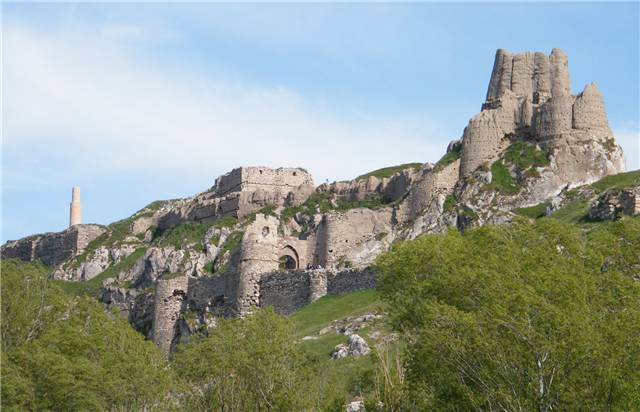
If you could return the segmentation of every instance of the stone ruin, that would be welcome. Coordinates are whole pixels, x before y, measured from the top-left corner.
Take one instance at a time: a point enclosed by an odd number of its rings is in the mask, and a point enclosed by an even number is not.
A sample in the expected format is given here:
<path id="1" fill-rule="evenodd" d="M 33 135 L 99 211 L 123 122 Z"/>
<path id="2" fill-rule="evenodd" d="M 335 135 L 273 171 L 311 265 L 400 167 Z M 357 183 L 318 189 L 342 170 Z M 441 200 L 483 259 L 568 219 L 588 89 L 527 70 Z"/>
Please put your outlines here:
<path id="1" fill-rule="evenodd" d="M 199 327 L 215 324 L 215 316 L 247 316 L 255 307 L 272 306 L 280 313 L 290 313 L 325 295 L 348 292 L 375 287 L 375 274 L 370 268 L 372 262 L 396 240 L 413 238 L 423 233 L 439 233 L 453 226 L 462 230 L 473 225 L 508 222 L 514 215 L 514 209 L 544 202 L 570 188 L 624 171 L 623 155 L 609 127 L 602 95 L 594 83 L 587 85 L 580 94 L 571 95 L 567 56 L 558 48 L 549 55 L 539 52 L 512 54 L 500 48 L 496 54 L 485 102 L 463 131 L 461 139 L 451 141 L 441 162 L 403 169 L 388 177 L 369 177 L 315 187 L 312 176 L 302 168 L 239 167 L 218 178 L 210 189 L 191 198 L 165 202 L 159 209 L 141 211 L 132 217 L 128 236 L 122 245 L 102 246 L 79 269 L 69 270 L 64 264 L 83 252 L 89 242 L 110 229 L 95 225 L 76 225 L 62 233 L 39 235 L 8 243 L 2 247 L 2 258 L 17 257 L 27 261 L 40 260 L 56 268 L 54 277 L 75 281 L 89 279 L 142 246 L 147 250 L 131 267 L 104 282 L 102 301 L 120 307 L 135 327 L 145 330 L 162 351 L 169 352 L 175 343 Z M 549 163 L 528 171 L 508 169 L 521 186 L 514 194 L 487 189 L 492 182 L 491 165 L 503 159 L 506 150 L 516 142 L 522 142 L 547 155 Z M 200 243 L 178 250 L 153 244 L 154 233 L 189 222 L 215 222 L 227 216 L 239 219 L 232 227 L 210 227 Z M 638 190 L 604 198 L 594 205 L 592 214 L 605 216 L 632 208 L 638 214 Z M 300 208 L 313 194 L 330 200 L 330 209 Z M 243 234 L 238 248 L 228 251 L 222 246 L 237 233 Z M 358 202 L 376 198 L 377 207 L 358 207 Z M 299 210 L 290 220 L 283 217 L 284 210 Z M 339 208 L 340 202 L 351 202 L 356 206 Z M 184 318 L 190 311 L 197 314 L 194 320 Z M 155 294 L 143 293 L 155 285 Z M 213 277 L 206 265 L 216 269 Z"/>

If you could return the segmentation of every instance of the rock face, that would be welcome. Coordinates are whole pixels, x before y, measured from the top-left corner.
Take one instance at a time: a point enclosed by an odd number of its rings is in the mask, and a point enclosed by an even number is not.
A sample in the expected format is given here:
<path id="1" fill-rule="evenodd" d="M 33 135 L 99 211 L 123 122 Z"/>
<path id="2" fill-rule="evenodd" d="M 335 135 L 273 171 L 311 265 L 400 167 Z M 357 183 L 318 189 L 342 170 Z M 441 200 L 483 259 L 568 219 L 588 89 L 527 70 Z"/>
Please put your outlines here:
<path id="1" fill-rule="evenodd" d="M 79 224 L 57 233 L 47 233 L 28 237 L 20 240 L 7 242 L 1 249 L 1 255 L 3 259 L 16 258 L 26 261 L 42 261 L 45 265 L 52 266 L 56 266 L 68 259 L 82 252 L 90 242 L 107 231 L 102 225 L 84 224 Z"/>

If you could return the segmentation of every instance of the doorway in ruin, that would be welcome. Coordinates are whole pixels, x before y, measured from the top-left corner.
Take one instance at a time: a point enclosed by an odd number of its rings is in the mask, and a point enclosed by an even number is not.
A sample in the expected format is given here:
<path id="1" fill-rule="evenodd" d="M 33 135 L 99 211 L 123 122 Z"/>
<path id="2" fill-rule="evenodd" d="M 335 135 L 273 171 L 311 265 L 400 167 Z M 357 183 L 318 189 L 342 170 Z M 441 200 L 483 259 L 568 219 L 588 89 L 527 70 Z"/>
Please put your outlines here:
<path id="1" fill-rule="evenodd" d="M 298 254 L 294 248 L 290 246 L 286 246 L 280 251 L 279 264 L 279 269 L 284 270 L 294 270 L 299 268 L 299 258 Z"/>

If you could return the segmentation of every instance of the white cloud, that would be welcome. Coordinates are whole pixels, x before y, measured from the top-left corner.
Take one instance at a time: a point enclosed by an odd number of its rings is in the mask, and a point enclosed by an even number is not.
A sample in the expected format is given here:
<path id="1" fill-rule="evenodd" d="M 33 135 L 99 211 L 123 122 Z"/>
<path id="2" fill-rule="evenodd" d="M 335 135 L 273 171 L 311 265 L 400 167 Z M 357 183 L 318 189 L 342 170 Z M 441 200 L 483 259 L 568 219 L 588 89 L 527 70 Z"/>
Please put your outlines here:
<path id="1" fill-rule="evenodd" d="M 424 114 L 391 117 L 372 113 L 339 113 L 327 103 L 310 100 L 282 87 L 253 87 L 238 81 L 218 80 L 174 67 L 158 67 L 133 55 L 125 45 L 129 34 L 139 40 L 143 34 L 136 29 L 117 27 L 93 32 L 39 32 L 20 25 L 6 25 L 3 29 L 3 148 L 6 156 L 36 157 L 38 162 L 45 163 L 52 157 L 62 158 L 89 174 L 141 170 L 188 175 L 217 174 L 239 165 L 302 166 L 311 171 L 317 181 L 349 178 L 372 169 L 401 162 L 436 160 L 444 150 L 447 137 Z M 9 170 L 9 176 L 20 176 L 22 171 Z M 29 170 L 34 174 L 41 174 L 42 170 Z"/>
<path id="2" fill-rule="evenodd" d="M 636 130 L 619 129 L 614 131 L 614 135 L 617 141 L 623 148 L 626 161 L 626 167 L 628 171 L 640 169 L 640 132 Z"/>

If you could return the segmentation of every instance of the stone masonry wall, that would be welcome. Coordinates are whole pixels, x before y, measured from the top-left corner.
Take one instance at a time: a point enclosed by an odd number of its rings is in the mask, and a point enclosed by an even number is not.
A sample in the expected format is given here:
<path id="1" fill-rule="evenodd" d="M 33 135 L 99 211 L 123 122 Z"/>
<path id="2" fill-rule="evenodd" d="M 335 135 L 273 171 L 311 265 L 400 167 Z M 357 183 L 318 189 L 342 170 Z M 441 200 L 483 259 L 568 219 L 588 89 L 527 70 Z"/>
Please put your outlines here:
<path id="1" fill-rule="evenodd" d="M 277 271 L 262 275 L 260 282 L 260 307 L 272 306 L 276 312 L 283 314 L 290 314 L 325 295 L 340 294 L 375 288 L 376 284 L 375 274 L 371 269 L 336 271 L 322 269 L 318 270 Z"/>
<path id="2" fill-rule="evenodd" d="M 276 217 L 257 214 L 254 222 L 246 228 L 241 245 L 241 259 L 239 267 L 239 280 L 236 304 L 237 312 L 241 315 L 249 313 L 251 308 L 259 305 L 259 282 L 261 274 L 278 269 L 278 238 L 277 231 L 279 222 Z"/>
<path id="3" fill-rule="evenodd" d="M 42 261 L 45 265 L 52 266 L 57 266 L 65 260 L 73 256 L 82 252 L 90 242 L 107 231 L 103 226 L 90 224 L 82 224 L 80 225 L 75 225 L 61 232 L 49 233 L 32 236 L 20 240 L 7 242 L 1 249 L 1 255 L 3 259 L 16 258 L 26 261 Z"/>
<path id="4" fill-rule="evenodd" d="M 183 311 L 188 291 L 189 278 L 185 275 L 175 277 L 166 279 L 159 279 L 156 286 L 156 292 L 154 300 L 154 316 L 151 336 L 154 343 L 165 353 L 169 353 L 173 346 L 174 339 L 176 335 L 176 326 L 181 313 Z"/>
<path id="5" fill-rule="evenodd" d="M 340 213 L 332 213 L 325 216 L 319 237 L 326 244 L 319 248 L 325 254 L 318 259 L 322 266 L 328 268 L 336 268 L 342 263 L 350 262 L 354 267 L 363 267 L 369 265 L 378 254 L 385 250 L 393 231 L 392 222 L 393 212 L 391 208 L 383 208 L 375 210 L 360 208 L 350 210 Z"/>
<path id="6" fill-rule="evenodd" d="M 239 217 L 243 217 L 263 207 L 271 205 L 276 206 L 301 205 L 315 189 L 312 176 L 302 168 L 283 168 L 273 169 L 265 167 L 241 167 L 217 178 L 213 190 L 208 196 L 204 196 L 200 204 L 195 207 L 192 213 L 194 218 L 199 219 L 225 214 L 234 213 Z"/>

